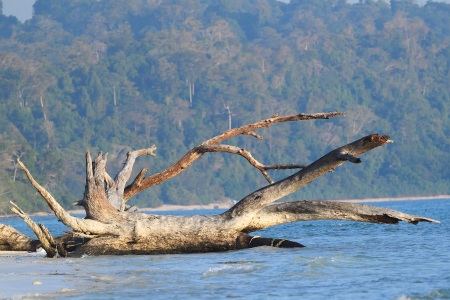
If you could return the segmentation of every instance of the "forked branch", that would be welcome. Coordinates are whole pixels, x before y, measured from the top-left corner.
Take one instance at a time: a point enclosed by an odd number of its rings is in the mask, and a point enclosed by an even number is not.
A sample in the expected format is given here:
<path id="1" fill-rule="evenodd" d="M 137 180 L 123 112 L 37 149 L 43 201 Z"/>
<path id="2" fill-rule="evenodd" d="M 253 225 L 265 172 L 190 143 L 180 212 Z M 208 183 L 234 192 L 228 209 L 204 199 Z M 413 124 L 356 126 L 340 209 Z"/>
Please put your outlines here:
<path id="1" fill-rule="evenodd" d="M 212 152 L 221 152 L 235 154 L 239 155 L 243 157 L 254 167 L 259 170 L 269 183 L 274 183 L 267 172 L 267 170 L 280 169 L 297 169 L 306 167 L 303 165 L 292 164 L 284 165 L 265 165 L 261 163 L 253 157 L 251 153 L 245 149 L 234 146 L 228 145 L 214 145 L 210 146 L 200 146 L 196 147 L 197 151 L 201 153 Z"/>
<path id="2" fill-rule="evenodd" d="M 126 183 L 129 179 L 131 175 L 133 168 L 135 162 L 137 157 L 145 155 L 156 156 L 154 152 L 157 146 L 153 145 L 149 148 L 132 151 L 127 153 L 127 158 L 122 169 L 118 173 L 113 181 L 105 171 L 105 181 L 107 185 L 106 192 L 108 194 L 108 198 L 109 202 L 112 206 L 120 211 L 124 211 L 126 207 L 125 203 L 126 201 L 123 196 L 125 188 Z M 147 170 L 145 167 L 134 180 L 132 184 L 139 184 Z"/>
<path id="3" fill-rule="evenodd" d="M 112 224 L 104 224 L 100 222 L 93 220 L 77 218 L 70 215 L 53 197 L 48 191 L 44 188 L 34 179 L 29 171 L 22 162 L 18 160 L 18 164 L 25 173 L 28 179 L 38 192 L 44 199 L 55 214 L 62 223 L 71 228 L 75 231 L 84 233 L 89 234 L 96 234 L 100 235 L 105 234 L 118 234 L 121 232 L 121 228 L 118 228 Z"/>
<path id="4" fill-rule="evenodd" d="M 134 151 L 128 152 L 127 155 L 127 159 L 123 167 L 116 176 L 115 181 L 119 189 L 124 190 L 125 185 L 129 178 L 130 178 L 135 161 L 137 157 L 146 155 L 155 156 L 157 155 L 153 152 L 156 150 L 156 146 L 152 145 L 150 148 L 142 149 Z"/>
<path id="5" fill-rule="evenodd" d="M 235 223 L 239 230 L 243 224 L 247 225 L 257 216 L 258 212 L 271 203 L 288 195 L 294 192 L 308 184 L 317 178 L 333 170 L 344 163 L 342 156 L 344 154 L 350 157 L 356 157 L 368 151 L 387 143 L 391 142 L 388 136 L 380 136 L 377 134 L 373 134 L 334 150 L 319 159 L 296 173 L 274 184 L 265 187 L 256 191 L 244 198 L 222 215 Z"/>
<path id="6" fill-rule="evenodd" d="M 275 116 L 258 122 L 231 129 L 202 143 L 185 154 L 181 159 L 171 166 L 161 172 L 144 178 L 140 180 L 136 180 L 130 185 L 125 188 L 124 198 L 125 202 L 141 191 L 155 185 L 157 185 L 181 173 L 189 167 L 206 152 L 217 152 L 218 148 L 214 148 L 213 146 L 238 135 L 247 135 L 262 139 L 262 137 L 256 134 L 254 131 L 261 128 L 268 127 L 274 124 L 278 123 L 296 121 L 320 119 L 329 119 L 339 115 L 343 115 L 343 112 L 333 112 L 329 113 L 303 114 L 282 116 L 273 115 Z M 272 181 L 264 169 L 260 165 L 259 169 L 270 183 Z M 275 169 L 277 165 L 273 165 L 271 169 Z M 231 151 L 223 151 L 226 152 L 235 153 Z M 255 167 L 259 163 L 255 163 Z M 279 167 L 282 169 L 286 167 Z M 249 158 L 245 157 L 250 161 Z"/>
<path id="7" fill-rule="evenodd" d="M 56 257 L 57 253 L 56 248 L 56 244 L 53 238 L 50 234 L 48 230 L 41 224 L 38 225 L 24 212 L 14 202 L 10 201 L 11 205 L 14 205 L 11 209 L 15 214 L 22 218 L 25 222 L 35 234 L 41 243 L 42 248 L 46 251 L 48 257 Z"/>

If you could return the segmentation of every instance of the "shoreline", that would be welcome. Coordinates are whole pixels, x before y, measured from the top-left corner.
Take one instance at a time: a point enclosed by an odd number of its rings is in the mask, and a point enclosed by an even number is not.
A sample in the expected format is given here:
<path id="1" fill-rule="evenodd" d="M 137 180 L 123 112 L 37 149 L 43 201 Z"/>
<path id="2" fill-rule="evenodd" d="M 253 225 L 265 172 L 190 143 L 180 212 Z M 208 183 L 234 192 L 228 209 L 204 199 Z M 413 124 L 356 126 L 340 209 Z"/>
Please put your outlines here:
<path id="1" fill-rule="evenodd" d="M 227 202 L 213 203 L 202 205 L 171 205 L 167 204 L 157 207 L 139 208 L 139 212 L 156 212 L 160 211 L 163 212 L 181 210 L 200 210 L 204 209 L 208 210 L 217 209 L 227 209 L 233 206 L 232 201 L 225 201 Z M 337 201 L 341 202 L 362 203 L 370 203 L 402 201 L 409 201 L 432 200 L 450 200 L 450 195 L 436 195 L 434 196 L 421 196 L 399 197 L 370 198 L 352 199 L 333 199 L 321 200 L 324 201 Z M 37 212 L 28 214 L 30 216 L 42 216 L 53 215 L 53 212 Z M 86 212 L 83 210 L 67 210 L 71 214 L 83 214 Z M 0 216 L 0 220 L 2 218 L 15 217 L 15 214 L 5 214 Z"/>

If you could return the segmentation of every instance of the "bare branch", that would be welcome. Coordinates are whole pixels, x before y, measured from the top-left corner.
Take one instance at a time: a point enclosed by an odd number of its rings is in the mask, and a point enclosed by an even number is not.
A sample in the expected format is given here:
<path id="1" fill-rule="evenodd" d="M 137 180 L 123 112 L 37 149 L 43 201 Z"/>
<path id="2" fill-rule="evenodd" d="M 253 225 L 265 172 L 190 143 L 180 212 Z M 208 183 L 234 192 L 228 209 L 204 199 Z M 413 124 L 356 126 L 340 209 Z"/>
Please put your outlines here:
<path id="1" fill-rule="evenodd" d="M 55 247 L 56 245 L 56 243 L 53 237 L 50 233 L 48 229 L 41 223 L 38 224 L 38 225 L 42 232 L 42 233 L 49 242 L 52 247 Z"/>
<path id="2" fill-rule="evenodd" d="M 12 213 L 13 212 L 24 220 L 24 221 L 31 229 L 35 234 L 41 243 L 42 247 L 46 252 L 48 257 L 54 257 L 56 256 L 56 252 L 54 247 L 51 243 L 51 242 L 48 238 L 47 234 L 51 237 L 47 230 L 47 232 L 43 232 L 41 227 L 37 225 L 34 221 L 17 206 L 14 202 L 10 201 L 10 202 L 13 206 L 11 209 Z"/>
<path id="3" fill-rule="evenodd" d="M 263 137 L 259 135 L 252 131 L 249 132 L 241 134 L 244 135 L 252 136 L 260 140 L 264 139 L 263 138 Z"/>
<path id="4" fill-rule="evenodd" d="M 152 145 L 150 148 L 142 149 L 130 152 L 127 153 L 127 159 L 122 169 L 117 175 L 115 179 L 115 181 L 118 187 L 118 189 L 123 191 L 126 183 L 130 177 L 131 175 L 134 164 L 137 157 L 145 155 L 155 156 L 157 155 L 153 152 L 156 150 L 156 146 Z"/>
<path id="5" fill-rule="evenodd" d="M 119 199 L 121 199 L 120 211 L 125 211 L 125 204 L 126 200 L 122 198 L 124 193 L 126 183 L 131 175 L 134 164 L 137 157 L 145 155 L 156 156 L 154 152 L 156 150 L 156 146 L 152 145 L 150 148 L 142 149 L 130 152 L 127 153 L 127 159 L 122 169 L 120 170 L 115 179 L 115 185 L 113 186 L 116 192 Z"/>
<path id="6" fill-rule="evenodd" d="M 142 183 L 142 179 L 143 180 L 145 175 L 148 170 L 148 168 L 143 168 L 133 181 L 130 185 L 129 188 L 130 189 L 138 188 Z M 123 200 L 127 201 L 130 199 L 125 199 Z"/>
<path id="7" fill-rule="evenodd" d="M 63 247 L 62 242 L 57 242 L 50 233 L 48 229 L 41 223 L 38 224 L 38 225 L 46 239 L 48 240 L 52 248 L 52 252 L 55 252 L 53 257 L 59 256 L 63 257 L 67 257 L 67 252 L 65 248 Z"/>
<path id="8" fill-rule="evenodd" d="M 199 151 L 202 147 L 215 145 L 238 135 L 248 135 L 257 136 L 252 132 L 258 129 L 270 126 L 277 123 L 306 120 L 327 119 L 344 114 L 341 112 L 332 112 L 330 113 L 303 114 L 282 116 L 275 115 L 270 118 L 254 123 L 231 129 L 202 143 L 188 152 L 178 161 L 171 166 L 159 173 L 147 177 L 141 180 L 139 186 L 133 184 L 126 187 L 124 194 L 124 201 L 128 200 L 141 191 L 155 185 L 157 185 L 181 173 L 189 167 L 206 152 Z"/>
<path id="9" fill-rule="evenodd" d="M 298 172 L 274 184 L 265 187 L 256 191 L 244 198 L 222 215 L 225 217 L 231 219 L 240 229 L 242 225 L 246 226 L 257 214 L 263 208 L 273 202 L 294 192 L 308 184 L 317 178 L 333 170 L 344 163 L 345 161 L 337 157 L 344 153 L 356 157 L 372 149 L 380 146 L 387 142 L 389 137 L 376 134 L 372 134 L 356 141 L 334 150 L 324 156 Z"/>
<path id="10" fill-rule="evenodd" d="M 97 221 L 85 219 L 77 218 L 72 216 L 66 211 L 62 207 L 53 197 L 49 192 L 45 189 L 33 178 L 31 174 L 22 162 L 18 160 L 19 165 L 25 173 L 30 182 L 35 188 L 38 192 L 46 201 L 49 206 L 53 211 L 58 218 L 62 223 L 76 231 L 85 233 L 100 234 L 118 234 L 122 229 L 112 225 L 102 223 Z M 92 165 L 89 159 L 86 163 Z"/>
<path id="11" fill-rule="evenodd" d="M 302 114 L 283 116 L 274 115 L 270 118 L 251 124 L 246 125 L 236 128 L 231 129 L 225 132 L 202 143 L 201 145 L 213 145 L 238 135 L 247 135 L 251 132 L 258 129 L 270 126 L 277 123 L 308 120 L 325 119 L 330 119 L 336 116 L 343 115 L 343 112 L 332 112 L 330 113 Z"/>
<path id="12" fill-rule="evenodd" d="M 260 171 L 269 183 L 275 183 L 271 179 L 269 175 L 266 171 L 276 169 L 289 169 L 304 168 L 304 165 L 296 165 L 292 164 L 286 165 L 271 165 L 267 166 L 261 163 L 254 158 L 251 153 L 244 149 L 235 146 L 225 145 L 214 145 L 210 146 L 199 146 L 195 148 L 201 153 L 212 152 L 222 152 L 236 154 L 246 158 L 249 163 Z"/>
<path id="13" fill-rule="evenodd" d="M 296 169 L 301 169 L 306 167 L 306 165 L 301 164 L 285 164 L 281 165 L 277 164 L 272 164 L 274 165 L 268 165 L 264 166 L 264 169 L 267 170 L 275 170 L 275 169 L 279 170 Z"/>
<path id="14" fill-rule="evenodd" d="M 93 180 L 93 174 L 92 159 L 90 153 L 90 152 L 87 148 L 85 156 L 86 166 L 86 188 L 89 186 L 88 181 Z"/>
<path id="15" fill-rule="evenodd" d="M 92 187 L 102 186 L 103 189 L 103 185 L 105 178 L 106 167 L 107 157 L 107 152 L 104 156 L 101 151 L 97 156 L 94 162 L 93 167 L 93 178 L 92 176 L 93 182 L 91 182 L 91 187 Z"/>
<path id="16" fill-rule="evenodd" d="M 398 211 L 363 204 L 333 201 L 296 201 L 294 202 L 287 202 L 270 205 L 261 210 L 244 230 L 244 232 L 251 232 L 277 225 L 292 222 L 301 221 L 324 220 L 343 220 L 389 224 L 395 224 L 401 221 L 417 224 L 419 222 L 432 222 L 439 223 L 439 221 L 428 218 L 406 214 Z"/>

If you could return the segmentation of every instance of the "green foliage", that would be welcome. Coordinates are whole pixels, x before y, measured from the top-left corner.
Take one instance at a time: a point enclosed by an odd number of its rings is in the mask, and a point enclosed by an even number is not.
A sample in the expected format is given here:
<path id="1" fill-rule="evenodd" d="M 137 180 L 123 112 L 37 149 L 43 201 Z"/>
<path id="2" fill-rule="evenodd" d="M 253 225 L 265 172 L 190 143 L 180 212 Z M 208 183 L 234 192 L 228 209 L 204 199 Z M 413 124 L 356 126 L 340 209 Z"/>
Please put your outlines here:
<path id="1" fill-rule="evenodd" d="M 347 165 L 308 186 L 289 198 L 320 199 L 449 194 L 450 128 L 450 31 L 447 21 L 450 17 L 450 4 L 430 2 L 421 7 L 411 0 L 383 1 L 361 1 L 353 5 L 342 1 L 292 1 L 288 4 L 272 0 L 214 1 L 150 1 L 36 0 L 33 19 L 23 24 L 13 18 L 0 15 L 0 129 L 0 148 L 2 152 L 0 198 L 3 204 L 12 196 L 26 210 L 44 210 L 44 204 L 32 204 L 29 200 L 34 194 L 22 174 L 14 179 L 14 159 L 20 156 L 40 183 L 45 186 L 68 208 L 73 200 L 81 198 L 84 188 L 84 150 L 109 152 L 109 173 L 114 175 L 120 168 L 127 151 L 156 144 L 158 157 L 139 158 L 135 169 L 150 167 L 149 173 L 161 172 L 197 144 L 228 129 L 229 112 L 234 127 L 266 118 L 274 114 L 307 113 L 338 110 L 346 112 L 346 116 L 328 121 L 316 121 L 277 125 L 260 131 L 264 141 L 242 136 L 227 142 L 248 149 L 262 163 L 309 163 L 334 148 L 372 132 L 391 135 L 395 143 L 364 156 L 361 166 Z M 181 204 L 200 204 L 229 198 L 237 200 L 267 183 L 243 158 L 227 154 L 206 154 L 181 176 L 139 194 L 130 204 L 153 206 L 164 203 Z M 272 171 L 273 178 L 280 179 L 293 171 Z"/>

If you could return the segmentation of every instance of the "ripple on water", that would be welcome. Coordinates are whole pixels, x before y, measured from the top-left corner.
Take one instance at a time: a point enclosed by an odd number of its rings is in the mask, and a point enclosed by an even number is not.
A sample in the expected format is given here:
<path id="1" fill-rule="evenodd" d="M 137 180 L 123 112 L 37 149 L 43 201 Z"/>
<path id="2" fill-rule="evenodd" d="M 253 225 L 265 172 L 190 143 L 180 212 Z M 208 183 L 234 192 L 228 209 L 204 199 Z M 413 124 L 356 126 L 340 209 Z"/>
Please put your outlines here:
<path id="1" fill-rule="evenodd" d="M 265 267 L 261 265 L 256 265 L 249 263 L 238 263 L 228 264 L 228 263 L 221 266 L 211 268 L 205 272 L 203 273 L 202 278 L 203 279 L 211 277 L 231 275 L 247 274 L 250 273 L 264 269 Z"/>

